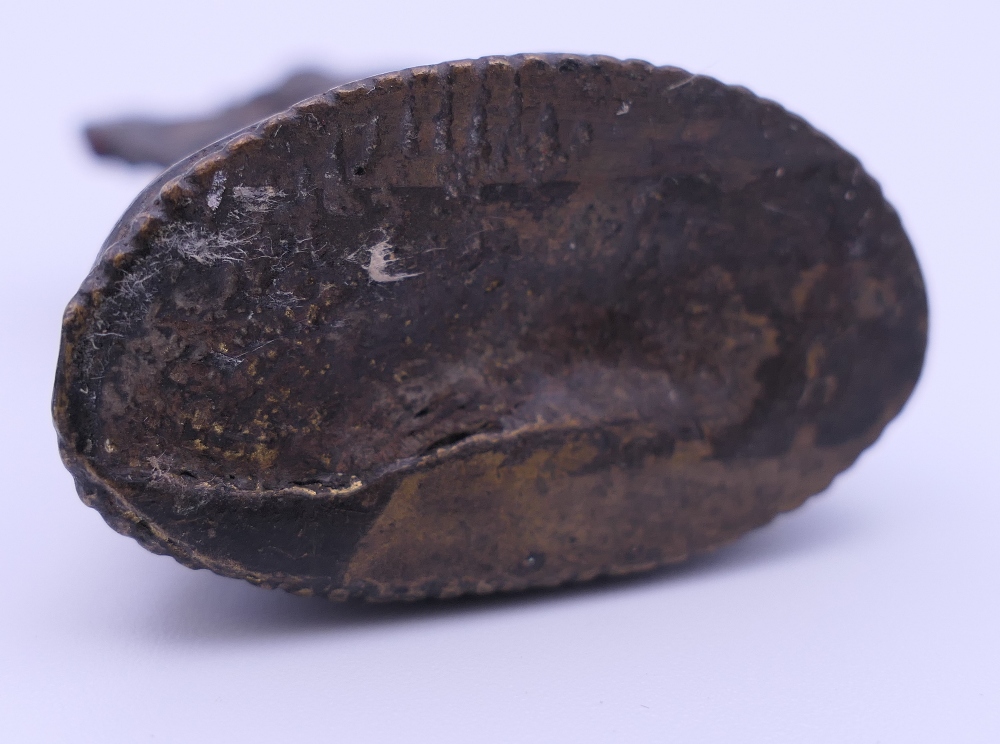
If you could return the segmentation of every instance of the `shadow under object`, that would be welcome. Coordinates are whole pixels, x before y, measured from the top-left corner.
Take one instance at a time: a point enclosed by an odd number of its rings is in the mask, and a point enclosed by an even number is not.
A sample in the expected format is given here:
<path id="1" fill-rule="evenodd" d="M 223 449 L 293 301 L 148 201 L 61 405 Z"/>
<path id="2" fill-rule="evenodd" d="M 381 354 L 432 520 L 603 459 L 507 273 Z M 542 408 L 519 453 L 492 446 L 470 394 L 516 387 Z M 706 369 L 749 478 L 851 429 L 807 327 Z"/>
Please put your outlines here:
<path id="1" fill-rule="evenodd" d="M 827 487 L 899 412 L 918 379 L 926 343 L 927 305 L 919 267 L 896 214 L 856 159 L 801 119 L 745 90 L 672 68 L 599 57 L 529 55 L 458 62 L 382 75 L 335 89 L 206 148 L 163 173 L 125 213 L 66 313 L 53 407 L 62 453 L 84 501 L 98 509 L 113 528 L 188 565 L 299 593 L 387 600 L 515 590 L 648 570 L 727 543 Z"/>

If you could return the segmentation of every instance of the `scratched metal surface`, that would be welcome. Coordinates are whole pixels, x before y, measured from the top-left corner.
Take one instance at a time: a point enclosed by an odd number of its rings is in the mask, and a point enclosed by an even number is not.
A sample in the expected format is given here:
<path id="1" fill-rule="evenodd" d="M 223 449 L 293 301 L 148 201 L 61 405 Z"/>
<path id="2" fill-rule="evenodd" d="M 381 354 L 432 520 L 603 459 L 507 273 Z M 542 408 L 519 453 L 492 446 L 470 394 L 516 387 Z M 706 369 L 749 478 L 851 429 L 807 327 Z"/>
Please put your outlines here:
<path id="1" fill-rule="evenodd" d="M 926 296 L 918 265 L 895 212 L 857 160 L 798 117 L 748 91 L 675 68 L 597 57 L 527 55 L 450 63 L 373 77 L 309 100 L 175 165 L 139 198 L 114 231 L 68 312 L 53 407 L 64 453 L 82 496 L 115 528 L 190 565 L 303 594 L 411 599 L 525 589 L 648 570 L 717 548 L 822 490 L 873 441 L 910 395 L 922 366 L 927 330 Z"/>
<path id="2" fill-rule="evenodd" d="M 0 118 L 6 158 L 0 203 L 4 219 L 0 386 L 1 557 L 6 570 L 0 620 L 0 718 L 6 739 L 36 742 L 261 742 L 345 738 L 377 742 L 607 742 L 995 742 L 1000 735 L 997 567 L 996 428 L 1000 405 L 995 394 L 998 255 L 994 216 L 998 199 L 996 7 L 988 4 L 840 3 L 615 3 L 576 4 L 512 3 L 506 11 L 471 3 L 417 4 L 350 5 L 241 2 L 240 9 L 177 0 L 170 11 L 134 3 L 12 6 L 0 28 L 7 116 Z M 824 494 L 712 557 L 641 580 L 558 594 L 365 609 L 266 591 L 152 554 L 110 530 L 97 513 L 81 504 L 56 450 L 49 410 L 61 315 L 111 227 L 155 173 L 92 161 L 78 134 L 82 123 L 119 113 L 198 114 L 304 63 L 379 69 L 532 49 L 559 49 L 643 58 L 742 84 L 793 109 L 860 157 L 899 212 L 925 269 L 933 318 L 927 365 L 913 400 L 873 447 Z"/>

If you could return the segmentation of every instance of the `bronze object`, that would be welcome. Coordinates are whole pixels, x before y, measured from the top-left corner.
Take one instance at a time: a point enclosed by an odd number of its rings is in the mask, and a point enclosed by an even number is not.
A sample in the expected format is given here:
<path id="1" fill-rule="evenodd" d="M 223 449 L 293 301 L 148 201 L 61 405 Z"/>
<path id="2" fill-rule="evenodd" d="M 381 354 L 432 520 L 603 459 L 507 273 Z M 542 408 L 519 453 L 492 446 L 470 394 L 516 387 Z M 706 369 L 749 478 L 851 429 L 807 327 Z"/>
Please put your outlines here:
<path id="1" fill-rule="evenodd" d="M 896 214 L 856 159 L 798 117 L 752 93 L 674 68 L 597 57 L 530 55 L 457 62 L 378 76 L 319 95 L 192 155 L 163 174 L 126 212 L 67 311 L 53 406 L 62 452 L 82 498 L 119 531 L 185 564 L 295 592 L 340 598 L 407 599 L 523 589 L 648 570 L 727 543 L 827 487 L 899 412 L 919 377 L 926 342 L 927 306 L 918 264 Z"/>

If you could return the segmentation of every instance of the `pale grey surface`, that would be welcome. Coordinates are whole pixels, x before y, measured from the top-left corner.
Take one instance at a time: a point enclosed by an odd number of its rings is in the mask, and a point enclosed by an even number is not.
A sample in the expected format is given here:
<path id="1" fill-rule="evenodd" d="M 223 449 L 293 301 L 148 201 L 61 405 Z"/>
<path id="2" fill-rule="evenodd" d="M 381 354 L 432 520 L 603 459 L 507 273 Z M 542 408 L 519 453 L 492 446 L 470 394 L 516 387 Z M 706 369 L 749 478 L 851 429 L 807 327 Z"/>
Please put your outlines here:
<path id="1" fill-rule="evenodd" d="M 998 15 L 996 3 L 775 3 L 577 2 L 565 19 L 554 2 L 476 3 L 210 3 L 173 0 L 165 6 L 135 2 L 13 6 L 0 27 L 4 110 L 3 133 L 0 409 L 0 555 L 6 584 L 0 609 L 0 729 L 10 742 L 280 742 L 357 740 L 369 742 L 1000 742 L 998 422 L 998 196 Z M 629 583 L 503 600 L 360 610 L 268 592 L 155 557 L 113 532 L 79 502 L 57 456 L 48 410 L 60 315 L 114 221 L 153 172 L 95 163 L 84 152 L 77 129 L 86 119 L 123 112 L 192 112 L 246 92 L 304 61 L 366 69 L 521 51 L 597 52 L 673 64 L 747 86 L 807 117 L 861 157 L 902 214 L 929 278 L 933 346 L 918 394 L 873 450 L 825 494 L 737 545 L 682 569 Z"/>

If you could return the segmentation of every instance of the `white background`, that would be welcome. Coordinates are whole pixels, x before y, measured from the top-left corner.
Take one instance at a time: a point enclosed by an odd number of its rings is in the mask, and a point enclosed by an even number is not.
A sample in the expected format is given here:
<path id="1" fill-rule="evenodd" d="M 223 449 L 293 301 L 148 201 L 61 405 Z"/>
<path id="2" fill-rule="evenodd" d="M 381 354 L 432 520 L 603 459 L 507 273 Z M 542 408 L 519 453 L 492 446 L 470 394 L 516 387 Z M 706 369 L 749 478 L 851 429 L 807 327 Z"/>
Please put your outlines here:
<path id="1" fill-rule="evenodd" d="M 126 2 L 11 3 L 0 17 L 0 252 L 0 737 L 6 742 L 837 742 L 1000 742 L 1000 502 L 998 498 L 998 253 L 1000 21 L 996 2 L 631 2 L 627 0 L 433 2 Z M 675 65 L 749 87 L 803 115 L 859 156 L 899 210 L 923 263 L 933 310 L 929 359 L 916 396 L 877 444 L 826 493 L 733 546 L 683 567 L 637 580 L 520 597 L 387 607 L 344 606 L 260 590 L 152 555 L 113 532 L 79 500 L 59 461 L 48 409 L 61 314 L 118 215 L 154 172 L 98 163 L 86 154 L 78 129 L 89 118 L 135 112 L 191 113 L 249 92 L 303 62 L 368 71 L 522 50 L 601 53 Z"/>

